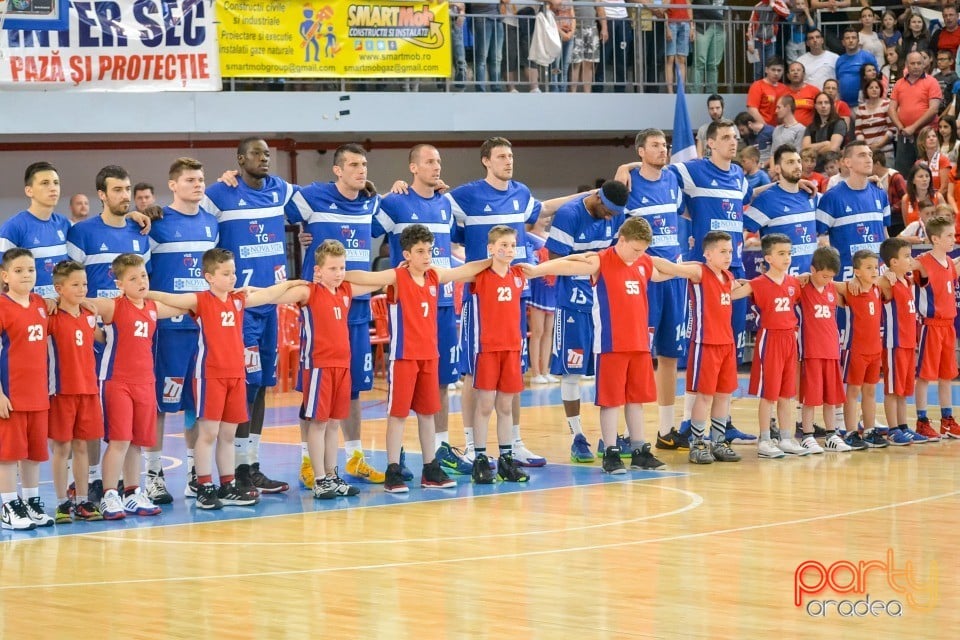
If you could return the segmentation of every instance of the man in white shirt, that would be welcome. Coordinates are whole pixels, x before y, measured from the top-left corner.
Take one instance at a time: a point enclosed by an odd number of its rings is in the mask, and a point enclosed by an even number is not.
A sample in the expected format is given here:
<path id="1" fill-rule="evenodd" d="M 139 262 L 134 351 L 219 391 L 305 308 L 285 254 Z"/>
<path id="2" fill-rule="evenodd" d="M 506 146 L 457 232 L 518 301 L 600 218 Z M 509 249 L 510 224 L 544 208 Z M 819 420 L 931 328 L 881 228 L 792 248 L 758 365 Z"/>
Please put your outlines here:
<path id="1" fill-rule="evenodd" d="M 822 32 L 817 29 L 809 30 L 806 36 L 806 42 L 809 52 L 799 57 L 797 61 L 803 64 L 806 74 L 806 82 L 822 90 L 823 84 L 827 79 L 836 79 L 835 66 L 839 55 L 824 49 L 824 38 Z"/>

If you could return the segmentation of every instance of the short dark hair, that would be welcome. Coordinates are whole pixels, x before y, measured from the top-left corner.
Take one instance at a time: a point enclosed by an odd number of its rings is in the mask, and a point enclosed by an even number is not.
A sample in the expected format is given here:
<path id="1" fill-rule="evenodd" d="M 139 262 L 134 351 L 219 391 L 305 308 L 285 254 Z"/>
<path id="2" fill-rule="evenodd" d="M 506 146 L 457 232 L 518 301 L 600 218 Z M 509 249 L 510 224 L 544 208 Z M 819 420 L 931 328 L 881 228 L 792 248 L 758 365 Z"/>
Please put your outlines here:
<path id="1" fill-rule="evenodd" d="M 732 236 L 726 232 L 722 231 L 709 231 L 704 237 L 702 243 L 703 250 L 705 250 L 720 242 L 727 241 L 732 241 Z"/>
<path id="2" fill-rule="evenodd" d="M 771 255 L 774 246 L 778 244 L 785 244 L 792 245 L 792 241 L 786 234 L 778 233 L 773 233 L 762 236 L 761 240 L 761 247 L 763 255 Z"/>
<path id="3" fill-rule="evenodd" d="M 839 252 L 834 247 L 828 246 L 818 248 L 813 252 L 811 263 L 812 268 L 818 271 L 828 270 L 836 274 L 841 271 L 841 262 Z"/>
<path id="4" fill-rule="evenodd" d="M 48 162 L 44 161 L 41 161 L 32 163 L 26 168 L 24 176 L 24 186 L 31 186 L 35 175 L 40 172 L 47 171 L 53 171 L 59 174 L 56 168 Z"/>
<path id="5" fill-rule="evenodd" d="M 900 251 L 904 248 L 910 248 L 911 244 L 903 238 L 899 237 L 892 237 L 884 240 L 880 246 L 880 254 L 881 258 L 885 264 L 889 265 L 891 260 L 898 258 Z"/>
<path id="6" fill-rule="evenodd" d="M 721 95 L 717 94 L 711 94 L 707 99 L 708 106 L 710 102 L 720 102 L 722 108 L 725 106 L 725 100 Z"/>
<path id="7" fill-rule="evenodd" d="M 106 192 L 106 179 L 111 178 L 120 180 L 129 179 L 129 175 L 125 169 L 118 165 L 109 165 L 102 168 L 98 173 L 95 180 L 95 184 L 97 192 Z"/>
<path id="8" fill-rule="evenodd" d="M 203 273 L 213 275 L 219 265 L 234 260 L 234 255 L 232 251 L 222 248 L 214 248 L 205 251 L 202 257 L 202 265 Z"/>
<path id="9" fill-rule="evenodd" d="M 420 243 L 426 243 L 432 245 L 434 242 L 434 235 L 425 225 L 419 224 L 413 224 L 404 228 L 400 235 L 399 241 L 402 251 L 410 251 L 416 245 Z"/>
<path id="10" fill-rule="evenodd" d="M 21 257 L 29 257 L 33 260 L 34 256 L 30 250 L 20 247 L 14 247 L 4 252 L 0 261 L 0 267 L 4 270 L 8 270 L 11 263 L 15 260 Z"/>
<path id="11" fill-rule="evenodd" d="M 874 251 L 867 249 L 862 249 L 854 252 L 852 259 L 852 265 L 854 269 L 859 269 L 864 261 L 870 259 L 875 259 L 879 260 L 879 256 Z"/>
<path id="12" fill-rule="evenodd" d="M 843 151 L 843 157 L 848 158 L 852 156 L 855 148 L 864 146 L 869 147 L 869 144 L 864 140 L 853 140 L 848 142 Z"/>
<path id="13" fill-rule="evenodd" d="M 848 26 L 843 30 L 842 37 L 845 37 L 848 33 L 852 33 L 856 34 L 859 39 L 859 29 L 853 26 Z"/>
<path id="14" fill-rule="evenodd" d="M 647 139 L 655 137 L 661 137 L 666 138 L 665 134 L 662 130 L 655 128 L 650 128 L 639 131 L 635 138 L 635 147 L 639 149 L 645 146 Z"/>
<path id="15" fill-rule="evenodd" d="M 410 150 L 408 156 L 408 163 L 413 163 L 418 162 L 421 151 L 428 148 L 435 149 L 434 145 L 426 143 L 420 143 L 413 146 Z"/>
<path id="16" fill-rule="evenodd" d="M 783 144 L 777 148 L 775 152 L 773 157 L 775 165 L 778 165 L 783 155 L 787 153 L 800 153 L 793 145 L 787 144 Z"/>
<path id="17" fill-rule="evenodd" d="M 155 193 L 155 189 L 153 185 L 149 183 L 143 182 L 139 182 L 134 185 L 132 193 L 133 192 L 134 196 L 139 191 L 149 190 L 153 195 Z"/>
<path id="18" fill-rule="evenodd" d="M 616 180 L 607 180 L 600 188 L 604 196 L 617 206 L 625 206 L 629 196 L 629 191 L 624 183 Z"/>
<path id="19" fill-rule="evenodd" d="M 504 146 L 505 147 L 512 148 L 512 143 L 507 138 L 503 137 L 495 136 L 484 141 L 482 144 L 480 149 L 481 159 L 487 158 L 488 159 L 491 157 L 492 149 L 498 147 Z"/>
<path id="20" fill-rule="evenodd" d="M 768 58 L 767 59 L 764 66 L 767 68 L 774 66 L 781 66 L 781 67 L 785 66 L 784 60 L 780 57 L 775 55 Z"/>
<path id="21" fill-rule="evenodd" d="M 796 108 L 796 102 L 793 96 L 787 94 L 780 96 L 779 101 L 781 102 L 789 108 L 791 113 L 794 113 Z"/>
<path id="22" fill-rule="evenodd" d="M 755 117 L 748 112 L 744 111 L 737 114 L 734 120 L 735 126 L 748 126 L 755 121 Z"/>
<path id="23" fill-rule="evenodd" d="M 83 265 L 76 261 L 67 259 L 56 264 L 53 270 L 52 275 L 53 284 L 56 285 L 60 284 L 68 278 L 73 273 L 80 271 L 86 271 Z"/>
<path id="24" fill-rule="evenodd" d="M 186 171 L 191 171 L 202 170 L 203 166 L 201 162 L 193 158 L 187 157 L 180 157 L 173 162 L 170 167 L 168 176 L 169 180 L 176 180 Z"/>
<path id="25" fill-rule="evenodd" d="M 346 143 L 336 148 L 333 157 L 333 165 L 342 167 L 344 162 L 344 157 L 347 153 L 351 153 L 366 157 L 366 151 L 362 145 L 355 143 Z"/>
<path id="26" fill-rule="evenodd" d="M 251 136 L 245 138 L 240 141 L 237 148 L 237 152 L 238 156 L 244 156 L 249 149 L 250 145 L 256 142 L 261 141 L 267 144 L 264 138 L 255 136 Z"/>
<path id="27" fill-rule="evenodd" d="M 736 128 L 736 124 L 728 119 L 724 118 L 712 122 L 708 125 L 706 134 L 708 139 L 716 139 L 719 129 L 724 128 Z"/>

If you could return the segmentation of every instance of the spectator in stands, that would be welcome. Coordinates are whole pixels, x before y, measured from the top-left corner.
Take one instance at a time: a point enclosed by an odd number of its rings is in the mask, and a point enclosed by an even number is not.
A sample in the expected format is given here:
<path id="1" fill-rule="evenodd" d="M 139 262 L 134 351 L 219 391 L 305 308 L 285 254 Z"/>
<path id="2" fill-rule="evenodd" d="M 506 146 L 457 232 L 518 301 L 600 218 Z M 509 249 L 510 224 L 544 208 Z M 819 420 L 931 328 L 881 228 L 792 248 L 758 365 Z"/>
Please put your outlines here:
<path id="1" fill-rule="evenodd" d="M 859 42 L 861 49 L 873 55 L 876 60 L 883 60 L 885 47 L 877 34 L 874 30 L 874 26 L 876 22 L 876 15 L 872 8 L 865 6 L 860 10 L 860 30 L 858 34 Z"/>
<path id="2" fill-rule="evenodd" d="M 739 146 L 741 149 L 748 146 L 752 146 L 757 148 L 761 165 L 766 165 L 772 154 L 772 138 L 774 127 L 769 125 L 747 112 L 740 112 L 734 120 L 740 135 L 741 142 Z"/>
<path id="3" fill-rule="evenodd" d="M 89 215 L 90 209 L 89 198 L 84 194 L 77 194 L 72 196 L 69 201 L 70 212 L 69 216 L 70 222 L 74 224 L 81 221 L 86 220 Z"/>
<path id="4" fill-rule="evenodd" d="M 887 46 L 885 53 L 886 64 L 882 67 L 881 72 L 883 76 L 887 81 L 887 97 L 889 97 L 895 84 L 903 76 L 903 66 L 900 59 L 900 48 L 897 46 Z"/>
<path id="5" fill-rule="evenodd" d="M 780 146 L 789 145 L 796 149 L 801 149 L 806 129 L 805 125 L 796 119 L 795 100 L 791 95 L 785 95 L 780 97 L 777 103 L 776 115 L 779 123 L 773 132 L 772 137 L 771 160 L 769 165 L 771 173 L 774 168 L 773 157 Z"/>
<path id="6" fill-rule="evenodd" d="M 571 70 L 570 91 L 588 93 L 592 91 L 595 66 L 600 60 L 600 46 L 601 40 L 606 41 L 608 34 L 603 6 L 589 6 L 576 4 L 574 8 L 576 20 L 571 57 Z"/>
<path id="7" fill-rule="evenodd" d="M 865 100 L 865 96 L 863 89 L 867 81 L 876 79 L 881 83 L 882 95 L 887 96 L 887 87 L 886 80 L 882 75 L 878 67 L 868 63 L 861 68 L 861 77 L 860 84 L 861 88 L 858 94 L 858 102 Z"/>
<path id="8" fill-rule="evenodd" d="M 464 91 L 467 71 L 464 40 L 465 4 L 461 2 L 451 2 L 449 6 L 451 23 L 451 45 L 454 70 L 453 86 L 456 91 Z"/>
<path id="9" fill-rule="evenodd" d="M 775 47 L 780 22 L 788 18 L 790 14 L 790 8 L 785 0 L 759 0 L 750 16 L 746 34 L 746 44 L 748 60 L 753 60 L 754 80 L 760 80 L 766 71 L 768 60 L 775 56 Z M 783 64 L 781 59 L 781 75 Z"/>
<path id="10" fill-rule="evenodd" d="M 518 85 L 522 83 L 529 85 L 529 92 L 539 93 L 540 89 L 538 83 L 539 75 L 537 66 L 529 63 L 528 56 L 530 41 L 537 11 L 531 6 L 519 6 L 515 3 L 504 3 L 505 11 L 504 17 L 505 71 L 507 91 L 513 93 L 519 92 Z"/>
<path id="11" fill-rule="evenodd" d="M 907 22 L 907 27 L 902 39 L 901 49 L 904 54 L 922 51 L 929 49 L 930 41 L 929 34 L 927 30 L 926 22 L 920 14 L 912 13 Z"/>
<path id="12" fill-rule="evenodd" d="M 696 36 L 693 28 L 691 11 L 687 8 L 676 8 L 671 5 L 688 4 L 688 0 L 668 0 L 670 7 L 666 11 L 667 22 L 665 32 L 665 65 L 667 90 L 670 94 L 674 93 L 675 72 L 679 74 L 679 81 L 686 84 L 687 75 L 686 71 L 691 41 Z"/>
<path id="13" fill-rule="evenodd" d="M 896 82 L 892 93 L 889 114 L 898 131 L 895 152 L 895 168 L 902 173 L 909 171 L 917 157 L 915 136 L 919 130 L 934 120 L 938 112 L 942 96 L 938 82 L 924 73 L 922 56 L 917 52 L 910 52 L 906 56 L 907 75 Z"/>
<path id="14" fill-rule="evenodd" d="M 929 49 L 938 52 L 941 50 L 945 50 L 949 52 L 952 64 L 957 55 L 960 45 L 960 24 L 958 24 L 958 10 L 955 4 L 945 3 L 942 8 L 942 16 L 943 26 L 931 35 Z"/>
<path id="15" fill-rule="evenodd" d="M 850 24 L 850 18 L 846 10 L 852 4 L 851 0 L 810 0 L 811 8 L 818 13 L 827 48 L 835 52 L 843 51 L 840 36 L 844 27 Z"/>
<path id="16" fill-rule="evenodd" d="M 806 148 L 801 150 L 802 174 L 802 178 L 814 182 L 817 186 L 818 193 L 823 193 L 826 189 L 827 177 L 821 173 L 816 171 L 818 156 L 815 150 L 811 148 Z"/>
<path id="17" fill-rule="evenodd" d="M 815 98 L 820 93 L 820 89 L 811 84 L 805 83 L 805 68 L 800 62 L 794 62 L 789 64 L 787 72 L 786 93 L 794 99 L 796 105 L 794 115 L 797 121 L 807 127 L 813 120 Z M 801 148 L 798 143 L 795 148 Z"/>
<path id="18" fill-rule="evenodd" d="M 147 207 L 155 203 L 155 189 L 151 184 L 144 182 L 140 182 L 133 186 L 133 199 L 135 207 L 138 212 L 143 213 Z"/>
<path id="19" fill-rule="evenodd" d="M 550 91 L 563 93 L 568 91 L 571 61 L 576 27 L 576 18 L 573 3 L 569 0 L 564 0 L 558 3 L 552 3 L 551 7 L 556 6 L 554 11 L 562 45 L 561 56 L 550 68 Z"/>
<path id="20" fill-rule="evenodd" d="M 879 79 L 875 78 L 865 81 L 862 92 L 866 98 L 857 107 L 855 114 L 855 130 L 856 138 L 867 142 L 872 151 L 880 151 L 885 154 L 889 163 L 893 162 L 893 142 L 896 136 L 896 129 L 888 113 L 890 101 L 884 94 L 882 85 Z"/>
<path id="21" fill-rule="evenodd" d="M 960 140 L 958 140 L 956 125 L 956 119 L 952 116 L 940 116 L 938 124 L 938 132 L 940 140 L 940 146 L 941 154 L 946 155 L 950 161 L 952 165 L 957 166 L 958 152 L 960 150 Z"/>
<path id="22" fill-rule="evenodd" d="M 638 25 L 640 29 L 640 39 L 644 52 L 641 61 L 643 68 L 643 80 L 642 91 L 656 93 L 660 91 L 660 86 L 664 81 L 664 53 L 662 44 L 665 37 L 664 33 L 663 10 L 655 6 L 662 5 L 662 0 L 637 0 L 643 6 L 639 13 Z"/>
<path id="23" fill-rule="evenodd" d="M 723 58 L 726 42 L 724 19 L 723 0 L 691 0 L 691 4 L 698 5 L 694 10 L 695 30 L 694 53 L 693 92 L 702 93 L 716 93 L 718 89 L 718 70 Z"/>
<path id="24" fill-rule="evenodd" d="M 601 43 L 601 63 L 595 68 L 594 85 L 594 92 L 603 92 L 603 84 L 606 80 L 606 65 L 612 65 L 614 84 L 613 90 L 617 93 L 626 93 L 626 79 L 633 66 L 634 33 L 624 0 L 597 0 L 603 4 L 607 25 L 608 38 Z"/>
<path id="25" fill-rule="evenodd" d="M 906 192 L 906 182 L 902 174 L 891 168 L 887 167 L 886 155 L 880 151 L 873 151 L 874 173 L 877 179 L 877 185 L 887 192 L 891 210 L 891 223 L 888 230 L 891 237 L 900 232 L 904 226 L 902 211 L 902 200 Z"/>
<path id="26" fill-rule="evenodd" d="M 807 127 L 803 143 L 803 149 L 811 148 L 820 156 L 829 151 L 839 152 L 844 138 L 847 132 L 846 123 L 838 116 L 833 100 L 828 93 L 822 92 L 817 97 L 815 101 L 815 112 L 814 122 Z M 823 167 L 822 163 L 818 165 L 818 169 Z"/>
<path id="27" fill-rule="evenodd" d="M 825 82 L 823 88 L 823 92 L 828 94 L 832 99 L 838 116 L 846 123 L 848 132 L 852 127 L 852 111 L 849 105 L 839 97 L 839 85 L 837 80 L 833 79 Z"/>
<path id="28" fill-rule="evenodd" d="M 806 0 L 793 0 L 793 10 L 790 21 L 782 26 L 784 46 L 784 54 L 788 65 L 796 61 L 805 54 L 805 42 L 806 34 L 809 30 L 817 29 L 817 22 L 810 10 Z"/>
<path id="29" fill-rule="evenodd" d="M 806 81 L 821 91 L 824 84 L 827 80 L 836 78 L 835 68 L 838 55 L 831 51 L 825 50 L 823 33 L 818 29 L 812 29 L 807 32 L 806 37 L 807 53 L 801 56 L 797 61 L 803 65 L 805 71 Z"/>
<path id="30" fill-rule="evenodd" d="M 907 190 L 901 201 L 901 208 L 904 224 L 908 225 L 919 219 L 919 212 L 924 208 L 937 206 L 942 200 L 941 196 L 933 186 L 930 169 L 923 163 L 918 163 L 911 168 L 906 180 Z"/>
<path id="31" fill-rule="evenodd" d="M 781 81 L 784 69 L 783 60 L 776 56 L 767 57 L 764 77 L 752 83 L 748 91 L 746 103 L 747 111 L 757 120 L 773 127 L 777 123 L 775 111 L 778 98 L 788 92 L 787 88 Z"/>
<path id="32" fill-rule="evenodd" d="M 889 9 L 883 12 L 881 23 L 881 29 L 878 35 L 883 42 L 886 48 L 893 47 L 899 47 L 902 43 L 902 34 L 898 27 L 898 22 L 896 13 Z"/>
<path id="33" fill-rule="evenodd" d="M 761 165 L 759 152 L 755 146 L 746 146 L 738 152 L 738 161 L 751 188 L 754 190 L 765 185 L 770 184 L 771 180 L 769 176 L 764 170 L 760 168 Z"/>
<path id="34" fill-rule="evenodd" d="M 838 59 L 836 63 L 836 75 L 839 86 L 840 97 L 850 106 L 857 106 L 860 88 L 860 73 L 863 65 L 869 63 L 880 69 L 876 58 L 870 53 L 860 49 L 859 38 L 859 32 L 853 27 L 848 27 L 844 32 L 842 41 L 844 48 L 844 52 Z"/>
<path id="35" fill-rule="evenodd" d="M 723 97 L 717 94 L 711 94 L 707 100 L 707 109 L 710 120 L 702 125 L 698 130 L 696 140 L 698 156 L 705 158 L 710 157 L 711 150 L 706 143 L 707 137 L 707 129 L 711 123 L 723 119 L 724 111 L 724 101 Z"/>
<path id="36" fill-rule="evenodd" d="M 919 131 L 916 143 L 918 162 L 926 164 L 931 172 L 932 187 L 943 196 L 943 201 L 953 205 L 953 191 L 950 171 L 952 167 L 948 157 L 940 152 L 940 140 L 935 126 L 929 125 Z"/>
<path id="37" fill-rule="evenodd" d="M 840 174 L 841 166 L 841 156 L 840 152 L 834 151 L 829 151 L 818 156 L 818 162 L 822 167 L 821 169 L 826 180 L 822 188 L 823 193 L 829 188 L 831 179 Z"/>
<path id="38" fill-rule="evenodd" d="M 493 3 L 477 3 L 469 3 L 469 12 L 472 16 L 474 43 L 475 77 L 477 91 L 487 91 L 487 80 L 491 91 L 503 91 L 500 81 L 504 33 L 503 23 L 499 16 L 499 4 Z"/>
<path id="39" fill-rule="evenodd" d="M 945 49 L 940 49 L 936 55 L 936 69 L 933 74 L 940 87 L 942 96 L 945 98 L 953 94 L 958 77 L 954 69 L 954 55 L 949 51 Z M 941 112 L 945 111 L 950 105 L 950 101 L 945 99 L 941 103 Z M 960 27 L 956 30 L 960 31 Z"/>

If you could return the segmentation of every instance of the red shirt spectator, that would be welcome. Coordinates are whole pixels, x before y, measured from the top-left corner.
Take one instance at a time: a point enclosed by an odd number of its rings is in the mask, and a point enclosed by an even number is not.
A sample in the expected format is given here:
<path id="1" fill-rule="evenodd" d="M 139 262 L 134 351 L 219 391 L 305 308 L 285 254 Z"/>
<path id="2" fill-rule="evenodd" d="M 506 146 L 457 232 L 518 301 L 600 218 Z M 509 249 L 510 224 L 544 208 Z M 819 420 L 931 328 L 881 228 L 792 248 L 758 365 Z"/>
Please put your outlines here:
<path id="1" fill-rule="evenodd" d="M 767 124 L 773 126 L 777 125 L 776 112 L 776 105 L 778 98 L 788 92 L 786 86 L 780 82 L 783 72 L 783 65 L 774 58 L 767 62 L 764 78 L 751 84 L 748 92 L 746 104 L 748 112 L 756 119 L 760 119 Z"/>

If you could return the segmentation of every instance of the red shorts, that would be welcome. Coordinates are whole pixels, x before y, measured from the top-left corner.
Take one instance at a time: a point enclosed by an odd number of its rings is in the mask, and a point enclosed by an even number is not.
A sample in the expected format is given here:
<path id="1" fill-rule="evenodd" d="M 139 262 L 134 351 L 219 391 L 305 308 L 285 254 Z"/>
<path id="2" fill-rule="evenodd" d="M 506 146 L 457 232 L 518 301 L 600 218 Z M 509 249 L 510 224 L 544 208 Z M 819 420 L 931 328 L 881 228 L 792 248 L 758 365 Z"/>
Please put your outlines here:
<path id="1" fill-rule="evenodd" d="M 483 352 L 476 354 L 474 365 L 474 388 L 479 390 L 498 391 L 506 393 L 522 393 L 524 386 L 521 369 L 521 351 L 493 351 L 491 352 Z"/>
<path id="2" fill-rule="evenodd" d="M 235 424 L 246 423 L 249 419 L 247 404 L 246 379 L 241 377 L 235 378 L 193 378 L 194 397 L 196 401 L 198 419 Z"/>
<path id="3" fill-rule="evenodd" d="M 48 434 L 48 410 L 38 411 L 11 411 L 9 419 L 0 419 L 0 462 L 13 462 L 21 460 L 29 460 L 35 462 L 43 462 L 48 460 L 47 438 Z"/>
<path id="4" fill-rule="evenodd" d="M 844 404 L 845 400 L 845 390 L 843 385 L 840 361 L 835 359 L 826 359 L 814 358 L 803 360 L 801 367 L 800 394 L 800 401 L 802 405 L 816 407 L 824 404 L 836 406 Z"/>
<path id="5" fill-rule="evenodd" d="M 902 397 L 908 397 L 914 395 L 916 378 L 915 373 L 916 369 L 915 352 L 913 348 L 901 348 L 897 348 L 884 350 L 884 357 L 882 365 L 882 373 L 884 380 L 884 391 L 886 395 L 894 395 Z"/>
<path id="6" fill-rule="evenodd" d="M 349 417 L 351 396 L 351 378 L 349 368 L 318 368 L 308 369 L 304 368 L 301 372 L 301 377 L 303 389 L 303 419 L 319 422 L 326 422 L 330 420 L 343 420 Z"/>
<path id="7" fill-rule="evenodd" d="M 866 354 L 845 350 L 843 354 L 843 366 L 844 382 L 851 385 L 876 384 L 880 380 L 882 353 Z"/>
<path id="8" fill-rule="evenodd" d="M 440 412 L 439 375 L 439 359 L 421 360 L 402 359 L 390 361 L 388 404 L 389 416 L 399 418 L 406 418 L 412 409 L 418 415 L 430 416 Z"/>
<path id="9" fill-rule="evenodd" d="M 636 404 L 651 403 L 657 401 L 657 392 L 651 355 L 649 351 L 636 351 L 632 352 L 620 352 L 602 353 L 597 356 L 596 377 L 596 392 L 595 405 L 602 407 L 619 407 L 628 404 Z"/>
<path id="10" fill-rule="evenodd" d="M 750 394 L 772 402 L 782 398 L 794 398 L 797 394 L 796 384 L 798 359 L 798 348 L 796 334 L 793 330 L 777 331 L 765 331 L 761 330 L 758 334 L 752 363 L 749 390 Z"/>
<path id="11" fill-rule="evenodd" d="M 955 353 L 956 343 L 956 336 L 953 324 L 943 326 L 923 323 L 920 328 L 919 337 L 919 347 L 917 369 L 917 376 L 921 379 L 932 381 L 937 380 L 953 380 L 958 374 L 958 370 Z"/>
<path id="12" fill-rule="evenodd" d="M 103 413 L 99 396 L 95 394 L 59 394 L 50 397 L 49 424 L 49 438 L 57 442 L 69 442 L 73 440 L 98 440 L 104 437 L 104 424 Z"/>
<path id="13" fill-rule="evenodd" d="M 143 447 L 153 447 L 156 443 L 156 418 L 158 410 L 155 383 L 137 384 L 109 380 L 101 382 L 101 401 L 104 411 L 105 439 L 131 443 Z"/>
<path id="14" fill-rule="evenodd" d="M 738 387 L 737 373 L 736 349 L 734 344 L 722 345 L 691 343 L 690 348 L 686 373 L 686 392 L 708 395 L 733 393 Z"/>

